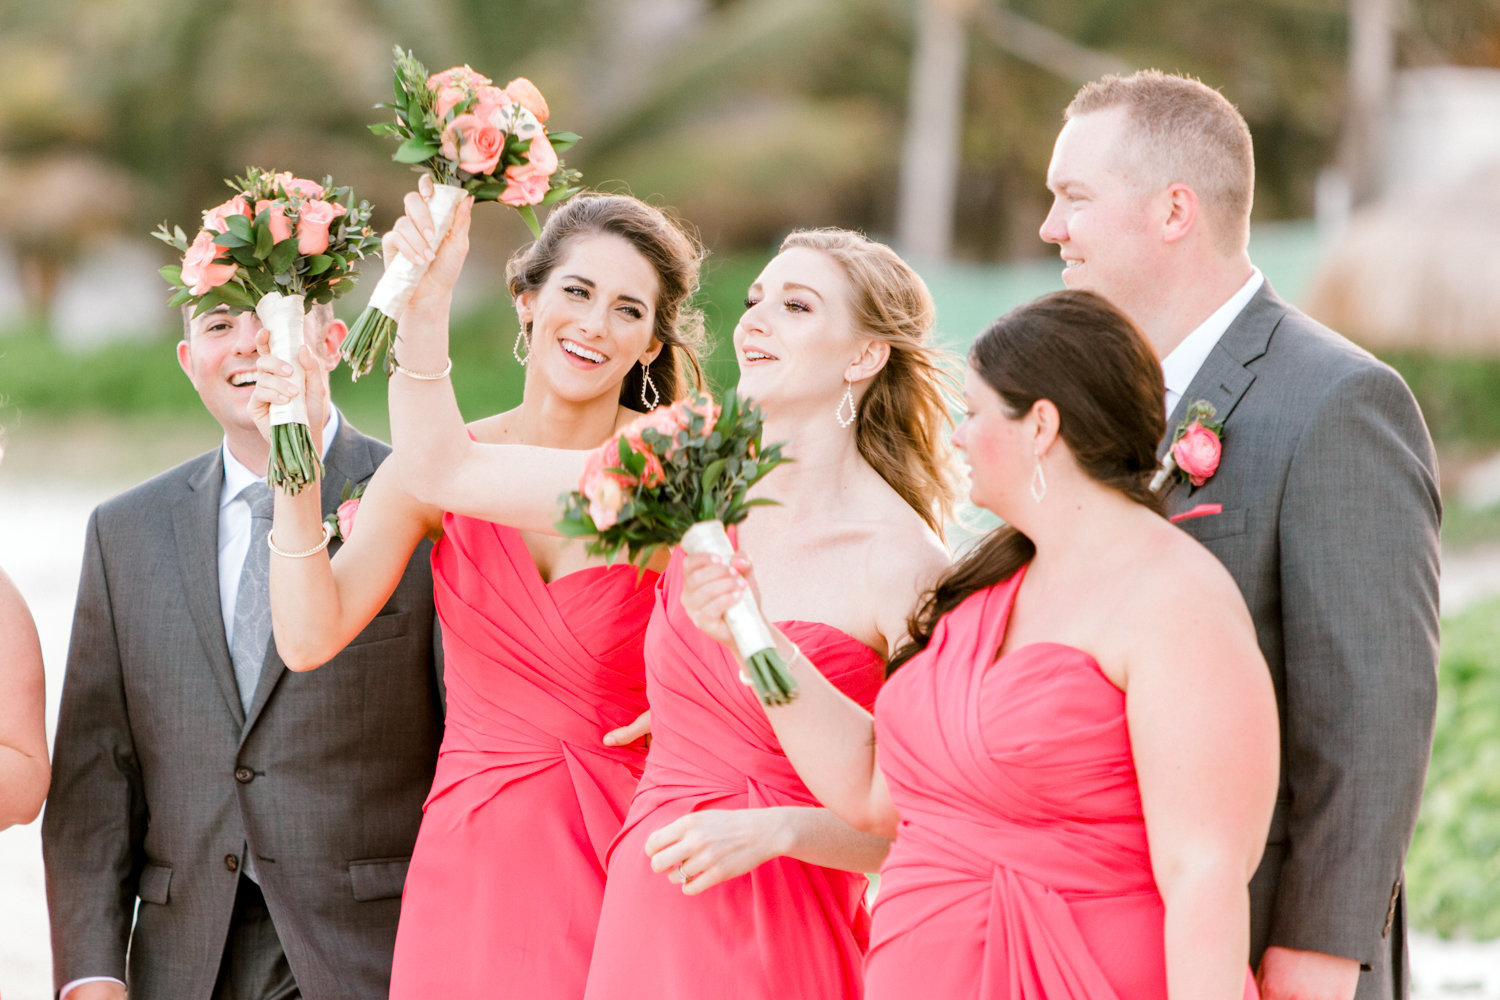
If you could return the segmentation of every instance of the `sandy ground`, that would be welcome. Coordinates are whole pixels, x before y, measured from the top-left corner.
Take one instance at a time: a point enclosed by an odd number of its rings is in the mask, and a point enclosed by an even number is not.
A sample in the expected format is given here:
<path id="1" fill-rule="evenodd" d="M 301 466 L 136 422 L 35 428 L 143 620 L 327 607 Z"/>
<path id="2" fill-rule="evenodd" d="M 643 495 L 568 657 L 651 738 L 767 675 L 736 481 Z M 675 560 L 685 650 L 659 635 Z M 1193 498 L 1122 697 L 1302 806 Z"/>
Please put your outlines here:
<path id="1" fill-rule="evenodd" d="M 29 601 L 41 635 L 47 670 L 49 735 L 53 730 L 79 569 L 85 523 L 91 508 L 132 481 L 118 474 L 80 476 L 46 463 L 59 485 L 43 486 L 33 457 L 15 453 L 0 469 L 0 560 Z M 41 864 L 39 822 L 0 832 L 0 994 L 6 1000 L 43 1000 L 50 996 L 50 952 Z M 1419 1000 L 1500 1000 L 1500 943 L 1447 942 L 1418 935 L 1411 946 L 1415 997 Z M 1444 557 L 1444 609 L 1450 614 L 1471 601 L 1500 590 L 1500 548 Z"/>

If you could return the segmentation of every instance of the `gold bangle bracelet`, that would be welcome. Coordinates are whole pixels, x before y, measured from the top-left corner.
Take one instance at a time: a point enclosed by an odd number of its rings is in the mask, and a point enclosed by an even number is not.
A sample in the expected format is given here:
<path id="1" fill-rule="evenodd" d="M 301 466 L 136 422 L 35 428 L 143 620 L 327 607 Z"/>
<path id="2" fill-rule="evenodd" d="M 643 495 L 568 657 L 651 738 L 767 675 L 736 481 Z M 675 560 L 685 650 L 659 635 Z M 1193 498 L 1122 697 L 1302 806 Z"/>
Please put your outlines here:
<path id="1" fill-rule="evenodd" d="M 420 381 L 438 381 L 448 377 L 453 367 L 451 356 L 442 370 L 436 373 L 427 373 L 419 372 L 403 367 L 397 360 L 392 362 L 394 371 L 409 378 Z"/>
<path id="2" fill-rule="evenodd" d="M 320 543 L 313 547 L 301 552 L 291 552 L 281 549 L 274 543 L 271 533 L 267 534 L 267 545 L 271 553 L 286 558 L 299 559 L 309 557 L 324 550 L 330 543 L 334 532 L 333 526 L 325 522 L 322 527 L 324 537 Z"/>

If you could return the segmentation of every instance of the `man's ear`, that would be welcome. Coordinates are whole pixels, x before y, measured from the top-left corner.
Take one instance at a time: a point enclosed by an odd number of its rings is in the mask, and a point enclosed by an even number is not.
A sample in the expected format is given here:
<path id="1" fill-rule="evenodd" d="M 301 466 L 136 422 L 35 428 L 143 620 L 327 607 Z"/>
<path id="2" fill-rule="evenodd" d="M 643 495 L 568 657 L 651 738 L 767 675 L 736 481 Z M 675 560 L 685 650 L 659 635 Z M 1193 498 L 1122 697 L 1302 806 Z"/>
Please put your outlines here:
<path id="1" fill-rule="evenodd" d="M 315 350 L 327 370 L 332 371 L 337 365 L 340 359 L 340 351 L 343 340 L 347 337 L 349 330 L 346 324 L 341 320 L 335 319 L 326 326 Z"/>
<path id="2" fill-rule="evenodd" d="M 191 349 L 188 341 L 185 337 L 176 344 L 176 353 L 179 364 L 185 375 L 192 381 L 193 375 L 191 364 Z"/>
<path id="3" fill-rule="evenodd" d="M 1193 189 L 1185 183 L 1177 182 L 1170 185 L 1166 191 L 1166 215 L 1162 224 L 1163 237 L 1166 243 L 1174 243 L 1185 237 L 1195 226 L 1199 206 L 1198 197 Z"/>

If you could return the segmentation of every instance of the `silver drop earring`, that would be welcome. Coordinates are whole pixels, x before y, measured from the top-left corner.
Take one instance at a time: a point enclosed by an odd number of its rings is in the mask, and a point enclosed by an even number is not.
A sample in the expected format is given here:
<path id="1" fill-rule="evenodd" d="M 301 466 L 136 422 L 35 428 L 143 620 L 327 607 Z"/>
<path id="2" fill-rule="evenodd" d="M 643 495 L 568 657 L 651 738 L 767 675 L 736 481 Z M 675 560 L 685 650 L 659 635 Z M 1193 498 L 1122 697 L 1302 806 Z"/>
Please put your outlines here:
<path id="1" fill-rule="evenodd" d="M 523 325 L 518 331 L 517 337 L 513 347 L 513 355 L 515 359 L 520 365 L 524 367 L 529 359 L 530 351 L 530 346 L 525 326 Z M 522 352 L 523 343 L 525 346 L 525 353 Z"/>
<path id="2" fill-rule="evenodd" d="M 649 366 L 649 362 L 642 362 L 643 374 L 641 386 L 641 401 L 649 413 L 660 405 L 660 393 L 651 377 Z"/>
<path id="3" fill-rule="evenodd" d="M 1041 464 L 1039 453 L 1035 458 L 1034 472 L 1030 484 L 1030 492 L 1033 498 L 1037 503 L 1041 503 L 1047 493 L 1047 486 Z"/>
<path id="4" fill-rule="evenodd" d="M 840 427 L 847 428 L 853 424 L 857 416 L 857 411 L 852 391 L 852 385 L 846 378 L 846 387 L 836 408 L 835 415 Z M 844 410 L 846 403 L 848 408 L 848 417 L 844 417 Z"/>

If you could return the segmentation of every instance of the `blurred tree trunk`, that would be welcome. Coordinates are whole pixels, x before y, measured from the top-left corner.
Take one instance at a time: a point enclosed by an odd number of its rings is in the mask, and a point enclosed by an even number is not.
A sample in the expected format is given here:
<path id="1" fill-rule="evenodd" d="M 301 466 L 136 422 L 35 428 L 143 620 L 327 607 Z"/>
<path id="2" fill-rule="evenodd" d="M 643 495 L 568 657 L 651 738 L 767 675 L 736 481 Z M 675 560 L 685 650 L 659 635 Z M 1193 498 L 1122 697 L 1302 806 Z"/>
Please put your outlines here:
<path id="1" fill-rule="evenodd" d="M 951 253 L 954 209 L 960 163 L 966 48 L 966 23 L 973 12 L 974 0 L 918 0 L 916 7 L 916 44 L 912 62 L 898 201 L 897 243 L 904 252 L 923 259 L 946 259 Z"/>
<path id="2" fill-rule="evenodd" d="M 1381 184 L 1381 163 L 1386 115 L 1391 100 L 1395 53 L 1394 0 L 1350 0 L 1350 30 L 1348 76 L 1349 112 L 1342 141 L 1340 160 L 1349 188 L 1350 202 L 1356 207 L 1378 195 Z"/>

